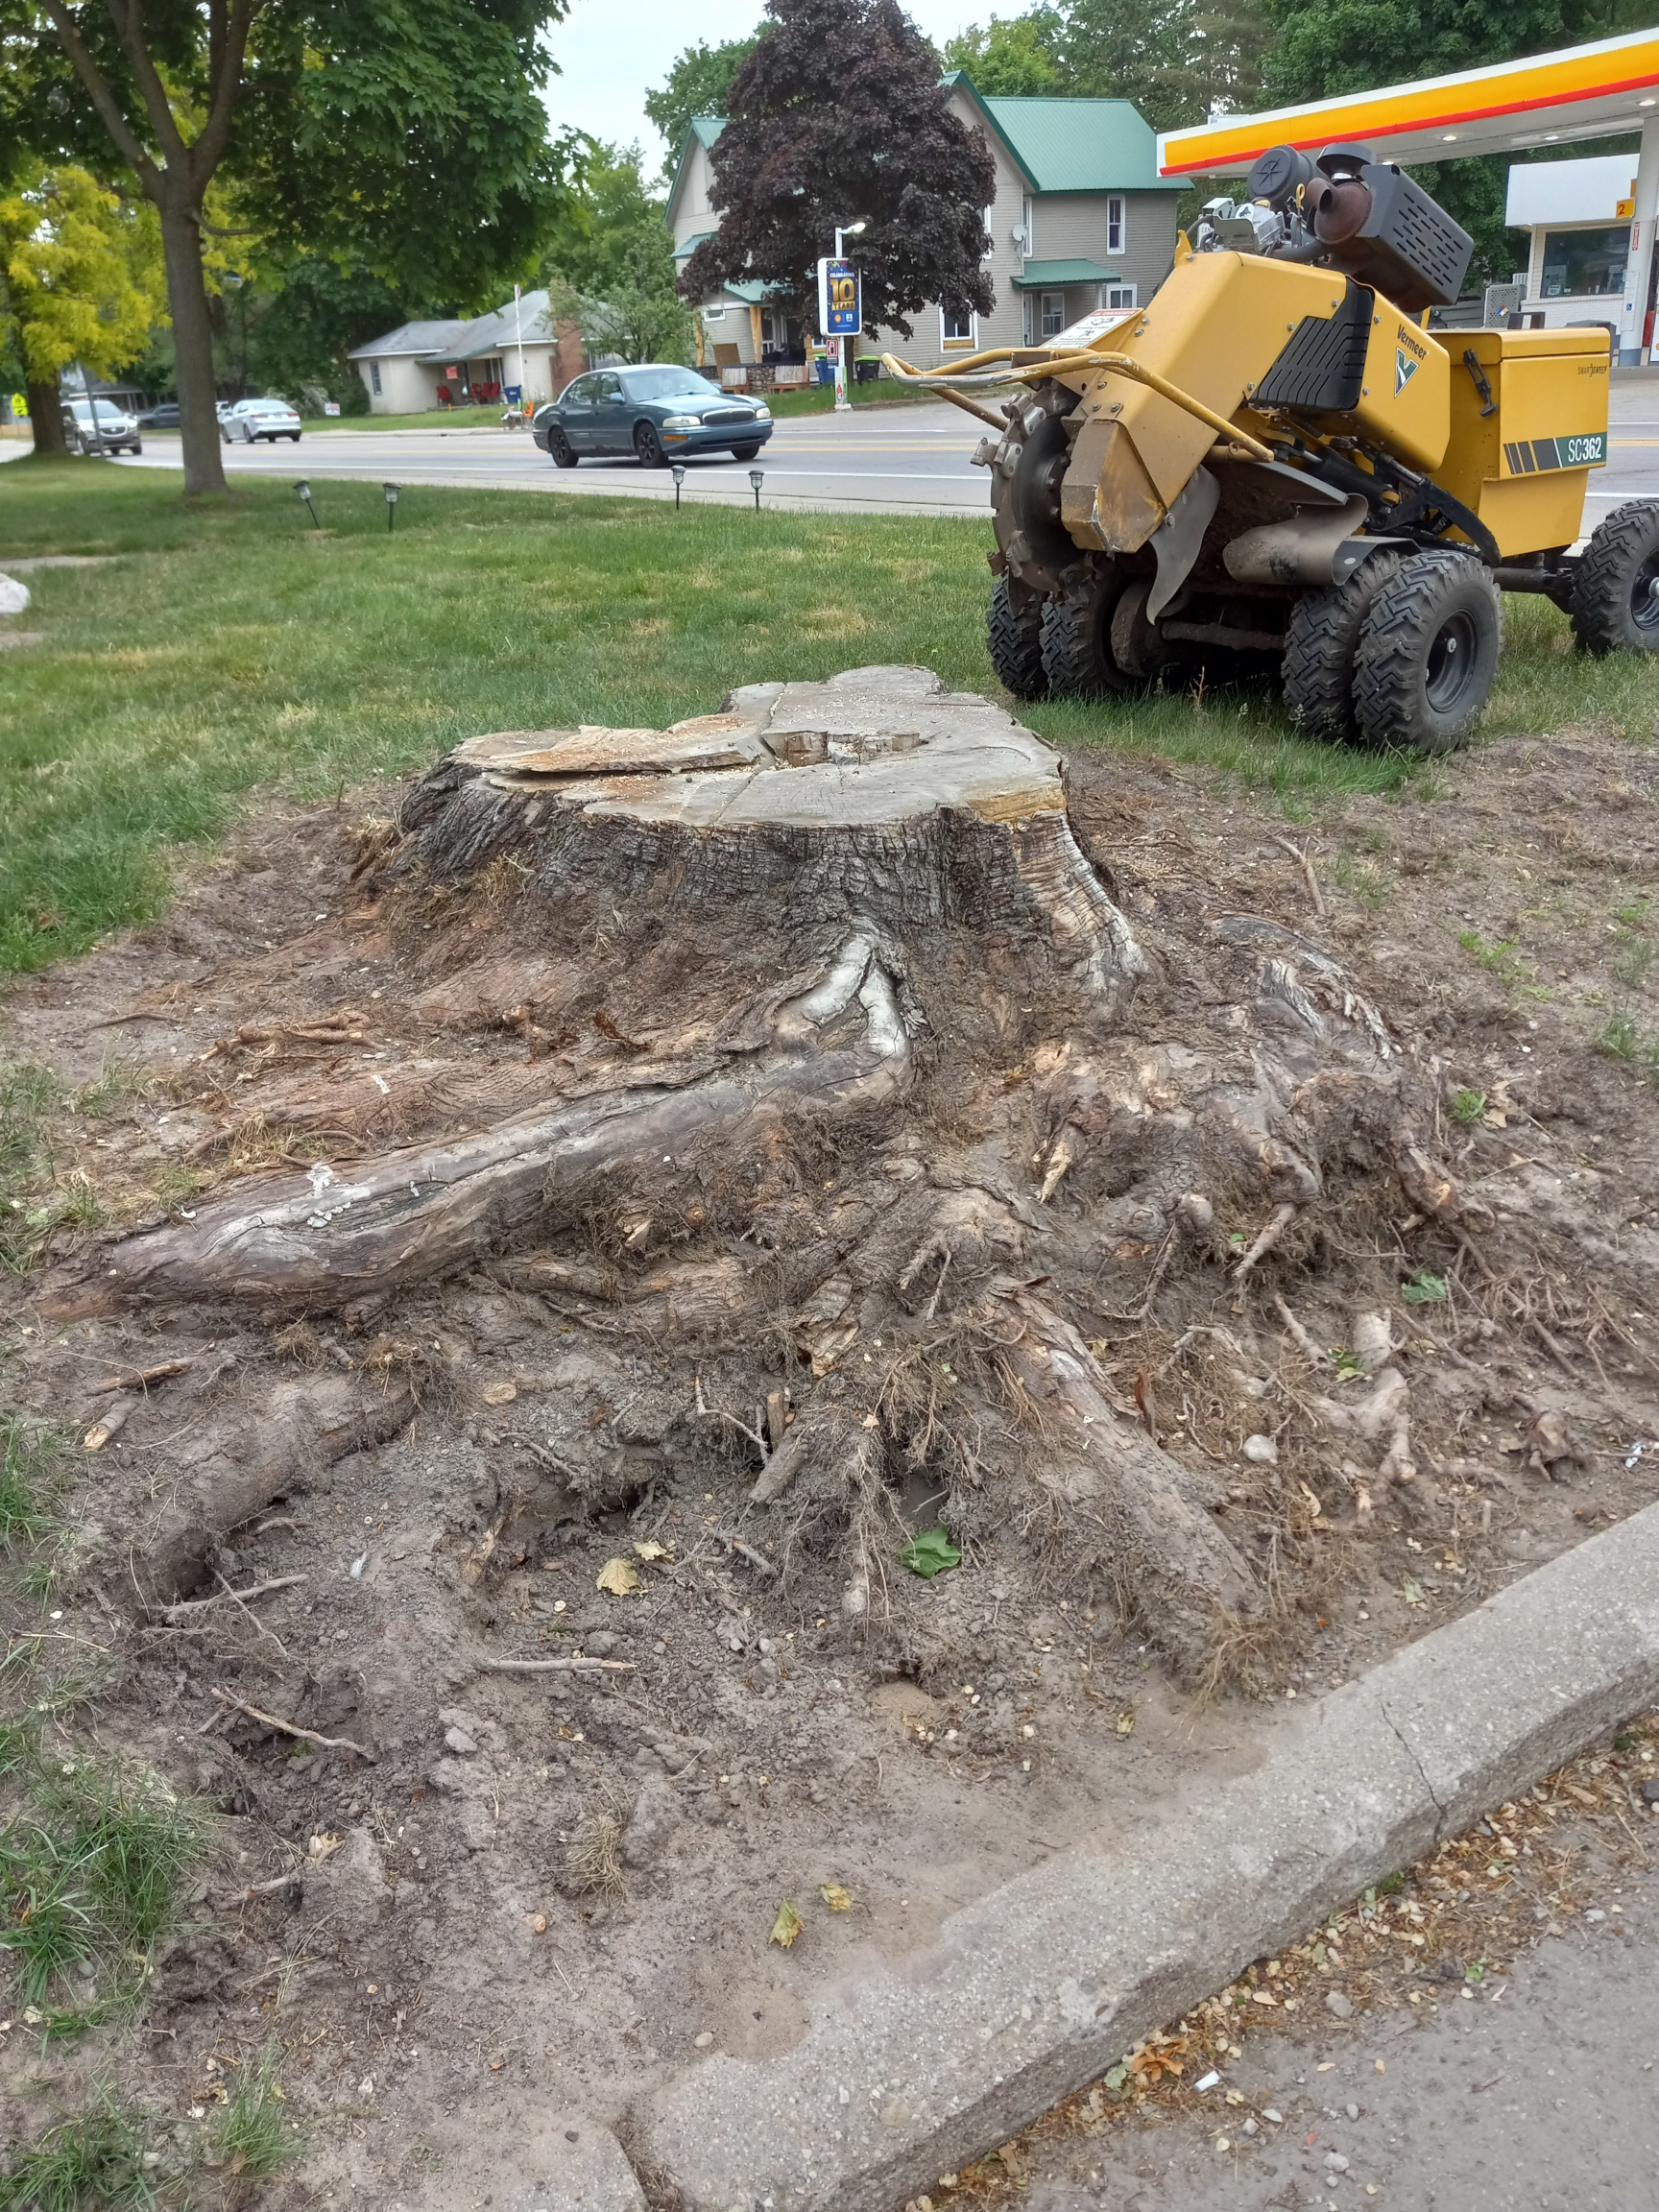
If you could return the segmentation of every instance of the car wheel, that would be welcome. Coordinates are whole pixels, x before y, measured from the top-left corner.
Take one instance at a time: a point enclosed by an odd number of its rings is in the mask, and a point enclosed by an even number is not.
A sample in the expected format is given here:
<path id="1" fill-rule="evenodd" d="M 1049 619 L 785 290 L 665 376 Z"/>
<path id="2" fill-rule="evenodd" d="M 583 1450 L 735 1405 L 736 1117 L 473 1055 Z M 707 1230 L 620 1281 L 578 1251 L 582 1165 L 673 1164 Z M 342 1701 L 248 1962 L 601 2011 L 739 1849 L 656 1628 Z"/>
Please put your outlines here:
<path id="1" fill-rule="evenodd" d="M 556 424 L 548 429 L 546 449 L 550 459 L 557 468 L 567 469 L 576 468 L 578 457 L 563 429 Z"/>
<path id="2" fill-rule="evenodd" d="M 135 456 L 141 455 L 142 449 L 142 442 L 140 438 L 139 440 L 134 440 L 131 447 L 132 453 Z"/>
<path id="3" fill-rule="evenodd" d="M 301 432 L 296 431 L 295 433 L 289 434 L 291 441 L 297 444 L 301 442 Z"/>
<path id="4" fill-rule="evenodd" d="M 661 468 L 666 464 L 667 456 L 656 427 L 648 421 L 640 421 L 635 428 L 633 442 L 636 454 L 641 467 L 649 469 Z"/>
<path id="5" fill-rule="evenodd" d="M 761 442 L 747 442 L 742 444 L 733 445 L 731 450 L 734 459 L 740 463 L 746 463 L 757 457 L 761 449 Z"/>

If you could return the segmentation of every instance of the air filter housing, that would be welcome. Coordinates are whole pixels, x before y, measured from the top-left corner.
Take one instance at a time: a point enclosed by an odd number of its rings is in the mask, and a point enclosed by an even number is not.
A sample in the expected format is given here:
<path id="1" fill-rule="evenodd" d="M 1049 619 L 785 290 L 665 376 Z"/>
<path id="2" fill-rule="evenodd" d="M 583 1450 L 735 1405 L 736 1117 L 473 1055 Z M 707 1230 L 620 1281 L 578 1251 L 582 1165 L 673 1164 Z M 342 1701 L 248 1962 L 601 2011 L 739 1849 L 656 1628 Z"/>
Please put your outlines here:
<path id="1" fill-rule="evenodd" d="M 1403 311 L 1413 314 L 1432 305 L 1449 305 L 1456 300 L 1473 252 L 1473 239 L 1396 164 L 1365 163 L 1358 176 L 1370 196 L 1370 210 L 1351 235 L 1330 247 L 1331 261 L 1359 281 L 1375 287 Z"/>

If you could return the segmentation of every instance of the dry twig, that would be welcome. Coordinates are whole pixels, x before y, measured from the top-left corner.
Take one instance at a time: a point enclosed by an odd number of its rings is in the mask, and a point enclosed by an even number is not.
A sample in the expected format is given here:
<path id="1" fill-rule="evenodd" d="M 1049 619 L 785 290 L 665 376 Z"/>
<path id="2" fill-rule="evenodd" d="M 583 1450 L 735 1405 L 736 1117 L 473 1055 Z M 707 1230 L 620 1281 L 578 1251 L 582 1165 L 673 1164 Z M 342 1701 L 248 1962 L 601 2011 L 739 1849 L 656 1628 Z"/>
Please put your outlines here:
<path id="1" fill-rule="evenodd" d="M 1317 881 L 1310 858 L 1305 848 L 1300 848 L 1287 839 L 1274 834 L 1271 841 L 1296 860 L 1307 885 L 1315 915 L 1320 920 L 1326 919 L 1328 910 Z"/>
<path id="2" fill-rule="evenodd" d="M 350 1739 L 332 1739 L 258 1709 L 216 1687 L 211 1694 L 226 1706 L 291 1737 L 311 1743 L 325 1749 L 346 1749 L 373 1764 L 377 1762 L 375 1754 Z"/>

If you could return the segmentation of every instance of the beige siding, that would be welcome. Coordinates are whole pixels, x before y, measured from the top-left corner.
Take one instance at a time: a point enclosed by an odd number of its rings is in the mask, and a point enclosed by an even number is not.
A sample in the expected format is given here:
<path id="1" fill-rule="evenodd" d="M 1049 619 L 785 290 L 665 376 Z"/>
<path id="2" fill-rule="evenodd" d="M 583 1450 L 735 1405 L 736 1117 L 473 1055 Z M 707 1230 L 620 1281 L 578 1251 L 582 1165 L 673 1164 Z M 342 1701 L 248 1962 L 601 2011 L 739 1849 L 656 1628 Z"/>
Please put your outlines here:
<path id="1" fill-rule="evenodd" d="M 384 357 L 373 363 L 362 360 L 356 364 L 369 396 L 372 415 L 398 415 L 432 409 L 436 404 L 436 388 L 440 378 L 438 373 L 420 367 L 415 359 L 408 357 Z M 373 370 L 378 367 L 381 391 L 374 393 Z"/>
<path id="2" fill-rule="evenodd" d="M 676 248 L 692 236 L 713 229 L 716 225 L 709 200 L 711 166 L 709 154 L 700 140 L 694 140 L 679 181 L 679 191 L 668 215 Z"/>

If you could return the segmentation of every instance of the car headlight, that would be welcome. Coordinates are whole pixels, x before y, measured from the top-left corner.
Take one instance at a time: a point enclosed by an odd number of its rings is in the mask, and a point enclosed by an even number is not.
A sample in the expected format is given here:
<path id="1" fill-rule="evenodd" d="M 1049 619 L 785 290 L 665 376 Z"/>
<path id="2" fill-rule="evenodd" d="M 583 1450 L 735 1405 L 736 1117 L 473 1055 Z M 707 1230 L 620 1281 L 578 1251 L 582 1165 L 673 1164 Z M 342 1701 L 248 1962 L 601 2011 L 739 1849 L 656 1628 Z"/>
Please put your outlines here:
<path id="1" fill-rule="evenodd" d="M 685 432 L 702 427 L 701 419 L 694 416 L 685 415 L 676 415 L 663 419 L 661 429 L 668 431 Z"/>
<path id="2" fill-rule="evenodd" d="M 755 411 L 755 421 L 771 421 L 769 407 L 764 404 L 757 404 Z"/>

